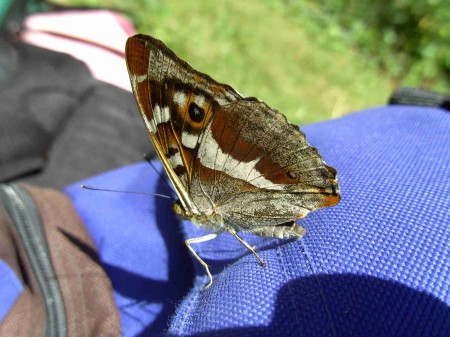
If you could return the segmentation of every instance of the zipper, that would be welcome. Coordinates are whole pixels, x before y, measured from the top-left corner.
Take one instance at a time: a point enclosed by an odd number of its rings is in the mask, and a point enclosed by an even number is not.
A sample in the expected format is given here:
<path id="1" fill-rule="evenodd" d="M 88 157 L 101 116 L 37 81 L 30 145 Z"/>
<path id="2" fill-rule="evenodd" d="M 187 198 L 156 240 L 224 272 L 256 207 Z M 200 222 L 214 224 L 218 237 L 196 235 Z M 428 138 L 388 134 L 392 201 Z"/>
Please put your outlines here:
<path id="1" fill-rule="evenodd" d="M 67 336 L 66 319 L 66 315 L 61 293 L 54 271 L 43 227 L 38 209 L 32 197 L 26 190 L 15 184 L 2 184 L 0 187 L 0 204 L 2 204 L 9 215 L 22 242 L 24 247 L 43 297 L 46 309 L 46 337 L 63 337 Z"/>

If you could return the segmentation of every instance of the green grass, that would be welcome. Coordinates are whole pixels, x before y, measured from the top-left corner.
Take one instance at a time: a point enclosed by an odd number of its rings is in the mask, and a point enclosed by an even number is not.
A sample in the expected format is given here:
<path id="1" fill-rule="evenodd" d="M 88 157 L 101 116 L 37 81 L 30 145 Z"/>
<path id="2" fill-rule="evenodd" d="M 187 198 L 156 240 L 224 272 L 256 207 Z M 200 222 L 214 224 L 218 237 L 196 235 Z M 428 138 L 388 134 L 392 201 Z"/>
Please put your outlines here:
<path id="1" fill-rule="evenodd" d="M 279 1 L 262 0 L 240 1 L 227 0 L 219 1 L 160 1 L 142 0 L 138 1 L 100 0 L 90 1 L 60 0 L 59 3 L 79 4 L 93 6 L 116 8 L 129 13 L 139 32 L 151 35 L 162 40 L 182 58 L 189 62 L 196 69 L 206 73 L 217 80 L 231 85 L 244 95 L 257 97 L 286 115 L 290 121 L 300 124 L 342 116 L 353 111 L 379 105 L 384 105 L 393 87 L 393 82 L 387 78 L 372 64 L 362 57 L 355 51 L 345 47 L 339 48 L 336 42 L 329 46 L 321 40 L 313 37 L 318 34 L 308 34 L 309 24 L 290 15 L 280 7 Z"/>

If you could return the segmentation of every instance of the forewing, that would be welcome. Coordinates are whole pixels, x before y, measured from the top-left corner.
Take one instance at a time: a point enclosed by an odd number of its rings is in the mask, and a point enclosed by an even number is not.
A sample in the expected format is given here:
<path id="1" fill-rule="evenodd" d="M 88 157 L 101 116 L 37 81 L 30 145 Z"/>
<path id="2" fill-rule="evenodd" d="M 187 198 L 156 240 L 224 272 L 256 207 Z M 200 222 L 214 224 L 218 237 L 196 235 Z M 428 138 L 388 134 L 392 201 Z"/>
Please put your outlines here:
<path id="1" fill-rule="evenodd" d="M 218 106 L 229 103 L 241 98 L 231 87 L 217 82 L 206 75 L 195 70 L 184 61 L 180 59 L 160 41 L 149 36 L 137 35 L 128 39 L 126 46 L 126 60 L 133 92 L 148 132 L 162 161 L 169 176 L 174 184 L 180 199 L 188 199 L 188 190 L 191 180 L 193 161 L 198 150 L 199 138 L 204 128 L 209 122 Z M 184 196 L 179 195 L 184 192 Z"/>

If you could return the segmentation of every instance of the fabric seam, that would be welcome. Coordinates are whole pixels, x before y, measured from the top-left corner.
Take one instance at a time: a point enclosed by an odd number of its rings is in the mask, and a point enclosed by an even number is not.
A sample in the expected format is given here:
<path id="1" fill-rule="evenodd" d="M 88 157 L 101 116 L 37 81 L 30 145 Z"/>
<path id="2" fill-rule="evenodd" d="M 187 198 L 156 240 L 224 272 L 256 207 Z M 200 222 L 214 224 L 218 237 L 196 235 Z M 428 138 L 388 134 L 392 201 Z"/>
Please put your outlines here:
<path id="1" fill-rule="evenodd" d="M 301 241 L 301 245 L 303 249 L 304 254 L 310 268 L 313 277 L 316 282 L 320 297 L 321 297 L 327 317 L 330 323 L 330 329 L 332 333 L 333 336 L 337 337 L 336 329 L 335 328 L 333 322 L 331 313 L 329 309 L 328 303 L 320 282 L 317 276 L 316 268 L 315 267 L 312 259 L 303 240 L 299 240 Z"/>

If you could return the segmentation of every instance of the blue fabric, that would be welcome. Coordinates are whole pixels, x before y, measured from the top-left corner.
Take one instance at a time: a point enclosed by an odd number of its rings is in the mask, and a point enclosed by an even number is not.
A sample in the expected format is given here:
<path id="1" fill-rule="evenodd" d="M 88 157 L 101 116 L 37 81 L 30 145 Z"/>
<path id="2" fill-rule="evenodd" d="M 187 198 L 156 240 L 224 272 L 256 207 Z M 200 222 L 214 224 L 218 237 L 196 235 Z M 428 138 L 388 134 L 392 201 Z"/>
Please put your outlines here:
<path id="1" fill-rule="evenodd" d="M 219 239 L 195 246 L 198 252 L 215 266 L 215 282 L 209 291 L 198 291 L 206 281 L 205 277 L 196 280 L 196 286 L 183 301 L 171 323 L 170 334 L 174 336 L 409 336 L 450 336 L 450 115 L 443 110 L 414 107 L 383 107 L 350 115 L 343 118 L 303 127 L 311 144 L 318 148 L 327 162 L 336 168 L 341 183 L 342 201 L 336 207 L 317 211 L 307 216 L 301 223 L 308 231 L 302 240 L 288 242 L 245 235 L 249 243 L 258 247 L 262 258 L 269 264 L 267 269 L 261 268 L 255 258 L 229 236 L 223 235 Z M 195 227 L 185 225 L 188 237 L 199 236 L 199 232 Z"/>
<path id="2" fill-rule="evenodd" d="M 445 336 L 450 330 L 450 139 L 450 115 L 439 109 L 400 106 L 373 109 L 303 128 L 311 144 L 318 148 L 327 162 L 338 170 L 343 200 L 337 207 L 315 211 L 300 222 L 308 230 L 303 240 L 285 241 L 242 234 L 251 245 L 256 245 L 268 267 L 264 269 L 240 243 L 226 233 L 211 241 L 194 245 L 195 249 L 211 266 L 214 276 L 213 286 L 207 291 L 201 291 L 208 280 L 201 266 L 194 261 L 197 276 L 192 287 L 171 318 L 161 309 L 174 299 L 173 284 L 179 281 L 185 287 L 190 283 L 189 265 L 193 259 L 182 246 L 182 232 L 185 238 L 197 237 L 207 233 L 186 222 L 180 223 L 171 210 L 169 200 L 148 196 L 85 191 L 73 186 L 67 189 L 95 238 L 116 290 L 116 299 L 122 314 L 124 334 L 128 336 L 150 336 L 165 324 L 155 325 L 154 321 L 169 322 L 169 336 L 289 336 L 372 335 L 381 336 L 424 335 Z M 88 183 L 97 187 L 165 193 L 169 190 L 154 170 L 144 162 L 94 178 Z"/>
<path id="3" fill-rule="evenodd" d="M 268 267 L 261 267 L 255 257 L 226 232 L 212 241 L 192 245 L 211 267 L 215 280 L 210 290 L 201 290 L 208 281 L 203 269 L 185 249 L 183 239 L 201 236 L 206 233 L 188 222 L 178 220 L 171 210 L 171 201 L 153 196 L 89 191 L 72 184 L 66 190 L 80 213 L 97 244 L 102 261 L 115 289 L 115 298 L 121 313 L 124 336 L 155 336 L 167 329 L 170 336 L 409 336 L 449 336 L 450 327 L 450 115 L 442 109 L 397 106 L 366 110 L 338 119 L 303 127 L 309 141 L 337 171 L 341 183 L 342 201 L 335 207 L 313 212 L 300 222 L 308 231 L 302 240 L 283 241 L 241 234 L 251 245 L 255 245 Z M 102 188 L 170 194 L 170 190 L 154 170 L 146 163 L 139 163 L 92 178 L 82 183 Z M 160 164 L 156 163 L 158 171 L 163 172 Z"/>
<path id="4" fill-rule="evenodd" d="M 0 285 L 2 285 L 0 293 L 0 323 L 12 307 L 23 290 L 23 286 L 21 282 L 15 273 L 10 267 L 9 265 L 2 260 L 0 260 Z"/>
<path id="5" fill-rule="evenodd" d="M 176 305 L 191 286 L 193 277 L 192 262 L 187 254 L 178 220 L 171 208 L 170 200 L 144 195 L 93 191 L 80 188 L 80 184 L 75 184 L 68 187 L 66 191 L 73 201 L 95 242 L 103 265 L 112 282 L 115 299 L 120 311 L 124 336 L 156 336 L 166 330 L 168 317 L 172 315 Z M 148 163 L 144 162 L 136 165 L 132 165 L 85 180 L 83 184 L 100 188 L 170 194 L 171 190 L 161 180 Z M 156 161 L 155 166 L 161 171 L 161 164 Z"/>

